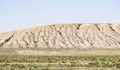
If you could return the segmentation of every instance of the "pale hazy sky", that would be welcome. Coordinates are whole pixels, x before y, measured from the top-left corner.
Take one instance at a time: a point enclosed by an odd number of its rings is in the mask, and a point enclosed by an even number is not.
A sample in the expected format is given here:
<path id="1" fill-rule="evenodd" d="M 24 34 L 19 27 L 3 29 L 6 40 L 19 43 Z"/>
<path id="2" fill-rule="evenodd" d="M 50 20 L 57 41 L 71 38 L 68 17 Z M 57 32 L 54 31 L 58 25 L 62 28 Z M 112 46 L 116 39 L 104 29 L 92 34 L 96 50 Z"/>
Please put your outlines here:
<path id="1" fill-rule="evenodd" d="M 25 28 L 34 26 L 39 25 L 61 23 L 93 23 L 91 22 L 98 23 L 120 23 L 120 0 L 0 0 L 0 32 L 5 32 L 13 30 Z"/>

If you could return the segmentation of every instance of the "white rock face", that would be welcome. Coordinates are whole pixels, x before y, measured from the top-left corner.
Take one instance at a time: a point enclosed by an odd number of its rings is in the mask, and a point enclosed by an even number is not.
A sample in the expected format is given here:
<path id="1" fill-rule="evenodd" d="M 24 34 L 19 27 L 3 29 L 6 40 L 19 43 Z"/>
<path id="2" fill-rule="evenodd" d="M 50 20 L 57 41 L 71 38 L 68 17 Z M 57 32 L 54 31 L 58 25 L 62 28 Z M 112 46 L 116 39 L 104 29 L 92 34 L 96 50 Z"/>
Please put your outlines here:
<path id="1" fill-rule="evenodd" d="M 40 26 L 35 27 L 27 29 L 19 30 L 6 33 L 1 33 L 0 36 L 0 47 L 7 48 L 120 48 L 120 24 L 55 24 L 57 25 Z"/>

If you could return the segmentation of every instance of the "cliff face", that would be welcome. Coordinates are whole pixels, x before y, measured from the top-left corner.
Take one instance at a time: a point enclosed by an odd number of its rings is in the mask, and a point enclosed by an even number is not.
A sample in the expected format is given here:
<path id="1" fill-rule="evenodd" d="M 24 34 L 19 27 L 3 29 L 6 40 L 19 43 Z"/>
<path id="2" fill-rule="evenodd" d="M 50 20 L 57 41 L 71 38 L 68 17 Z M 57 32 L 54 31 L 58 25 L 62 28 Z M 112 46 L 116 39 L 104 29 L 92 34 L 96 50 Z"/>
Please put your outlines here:
<path id="1" fill-rule="evenodd" d="M 6 33 L 1 33 L 0 36 L 0 47 L 7 48 L 120 48 L 120 24 L 55 24 L 57 25 L 40 26 L 27 29 L 19 30 Z"/>

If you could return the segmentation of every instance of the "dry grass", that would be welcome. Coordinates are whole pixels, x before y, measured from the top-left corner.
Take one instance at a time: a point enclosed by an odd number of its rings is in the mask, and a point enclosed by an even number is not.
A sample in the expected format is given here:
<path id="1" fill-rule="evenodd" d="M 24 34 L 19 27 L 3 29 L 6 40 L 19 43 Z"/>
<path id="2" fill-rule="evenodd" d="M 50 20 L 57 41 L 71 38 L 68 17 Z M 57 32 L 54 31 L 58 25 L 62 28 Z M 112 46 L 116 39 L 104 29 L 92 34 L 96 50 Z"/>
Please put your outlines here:
<path id="1" fill-rule="evenodd" d="M 120 49 L 104 49 L 98 48 L 92 49 L 88 48 L 90 49 L 54 49 L 56 48 L 50 49 L 51 48 L 43 49 L 29 49 L 16 48 L 8 49 L 0 48 L 0 70 L 4 70 L 1 68 L 6 68 L 10 67 L 10 70 L 17 68 L 23 69 L 32 68 L 32 67 L 38 69 L 42 68 L 43 69 L 48 68 L 48 70 L 50 70 L 50 67 L 56 68 L 57 67 L 65 69 L 65 67 L 69 68 L 75 67 L 81 70 L 98 70 L 119 70 L 120 66 Z M 74 70 L 74 68 L 72 69 Z"/>
<path id="2" fill-rule="evenodd" d="M 120 55 L 120 51 L 119 53 L 120 49 L 58 49 L 60 50 L 56 49 L 36 49 L 38 50 L 34 49 L 27 49 L 17 50 L 19 49 L 15 50 L 15 52 L 19 53 L 17 54 L 26 55 L 50 55 L 48 56 L 54 55 L 67 56 L 76 56 L 89 55 Z"/>

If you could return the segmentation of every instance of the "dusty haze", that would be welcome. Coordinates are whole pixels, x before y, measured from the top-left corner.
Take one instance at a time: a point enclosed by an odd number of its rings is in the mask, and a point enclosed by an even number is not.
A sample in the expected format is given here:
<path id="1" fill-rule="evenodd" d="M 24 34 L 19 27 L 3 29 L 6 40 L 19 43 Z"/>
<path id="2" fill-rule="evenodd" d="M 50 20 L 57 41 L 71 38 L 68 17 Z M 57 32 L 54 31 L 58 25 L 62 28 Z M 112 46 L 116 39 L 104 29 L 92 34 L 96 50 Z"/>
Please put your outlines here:
<path id="1" fill-rule="evenodd" d="M 0 36 L 0 47 L 7 48 L 120 48 L 120 24 L 55 24 L 57 25 L 40 26 L 38 26 L 26 29 L 13 31 L 5 33 L 1 33 Z"/>

